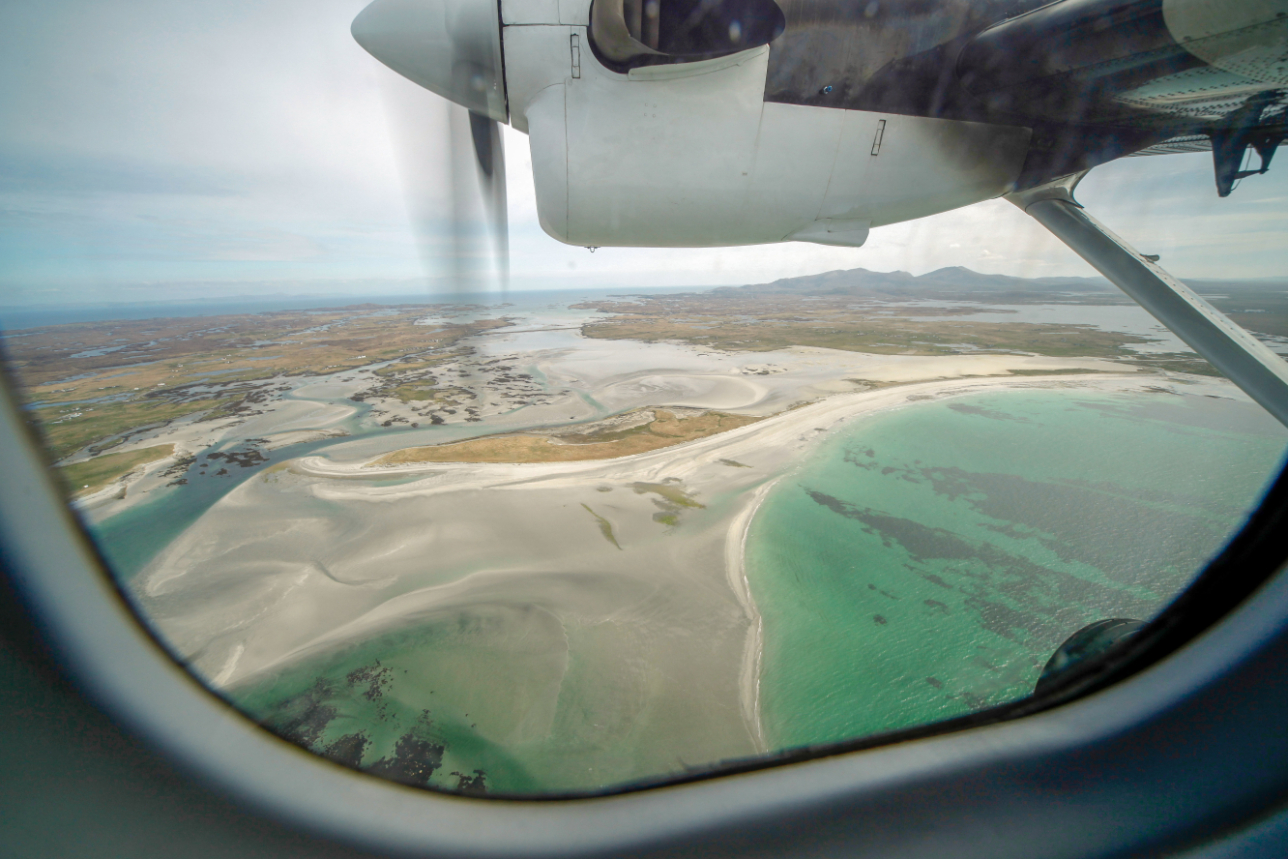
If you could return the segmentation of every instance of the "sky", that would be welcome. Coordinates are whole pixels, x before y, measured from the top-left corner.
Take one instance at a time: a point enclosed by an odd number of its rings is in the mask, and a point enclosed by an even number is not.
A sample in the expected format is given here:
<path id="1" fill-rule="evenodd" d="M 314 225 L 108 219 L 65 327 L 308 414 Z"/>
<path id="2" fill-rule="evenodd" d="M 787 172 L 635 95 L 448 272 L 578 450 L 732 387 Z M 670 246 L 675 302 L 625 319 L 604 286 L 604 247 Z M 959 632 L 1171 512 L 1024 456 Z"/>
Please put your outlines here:
<path id="1" fill-rule="evenodd" d="M 274 294 L 419 294 L 445 283 L 451 244 L 433 237 L 434 212 L 448 212 L 447 104 L 382 67 L 352 40 L 348 27 L 364 0 L 29 2 L 0 3 L 0 306 L 99 301 L 148 301 Z M 875 229 L 863 248 L 832 248 L 800 243 L 717 249 L 587 249 L 562 245 L 544 234 L 537 223 L 527 137 L 505 127 L 513 289 L 732 285 L 847 268 L 925 272 L 952 265 L 1017 276 L 1094 275 L 1092 269 L 1011 205 L 998 199 L 929 218 Z M 1208 154 L 1123 159 L 1092 171 L 1077 196 L 1096 217 L 1182 278 L 1279 277 L 1288 261 L 1288 166 L 1244 181 L 1231 198 L 1217 199 Z"/>

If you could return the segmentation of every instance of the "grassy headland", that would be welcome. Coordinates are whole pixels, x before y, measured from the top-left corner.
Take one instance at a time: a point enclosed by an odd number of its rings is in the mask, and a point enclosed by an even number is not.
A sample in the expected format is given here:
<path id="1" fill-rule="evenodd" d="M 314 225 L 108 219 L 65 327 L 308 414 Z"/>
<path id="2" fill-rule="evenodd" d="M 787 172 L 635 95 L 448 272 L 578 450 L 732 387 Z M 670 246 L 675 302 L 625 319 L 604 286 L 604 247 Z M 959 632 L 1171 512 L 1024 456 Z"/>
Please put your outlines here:
<path id="1" fill-rule="evenodd" d="M 986 352 L 1023 352 L 1055 357 L 1123 358 L 1135 355 L 1124 347 L 1147 342 L 1147 338 L 1080 325 L 972 321 L 956 318 L 975 309 L 916 307 L 909 314 L 855 302 L 851 298 L 819 297 L 805 303 L 796 295 L 737 294 L 733 292 L 641 298 L 631 302 L 596 302 L 593 308 L 615 314 L 611 318 L 583 326 L 582 333 L 590 338 L 639 340 L 644 342 L 677 341 L 730 351 L 770 351 L 793 346 L 809 346 L 878 354 L 941 355 Z"/>
<path id="2" fill-rule="evenodd" d="M 1014 313 L 1001 305 L 1132 305 L 1129 299 L 1103 279 L 1070 277 L 1029 279 L 983 274 L 955 266 L 915 277 L 907 272 L 875 272 L 853 269 L 708 292 L 587 302 L 579 306 L 613 314 L 583 327 L 583 335 L 594 338 L 682 342 L 730 351 L 768 351 L 791 346 L 810 346 L 880 354 L 937 355 L 989 352 L 1018 352 L 1054 357 L 1085 357 L 1129 361 L 1137 366 L 1217 376 L 1210 364 L 1193 353 L 1142 353 L 1131 348 L 1150 339 L 1086 325 L 971 320 L 965 317 L 985 309 L 992 313 Z M 1288 296 L 1280 284 L 1268 282 L 1192 281 L 1190 285 L 1236 322 L 1261 335 L 1288 336 Z"/>
<path id="3" fill-rule="evenodd" d="M 390 453 L 374 461 L 371 466 L 382 466 L 429 462 L 521 463 L 580 461 L 615 458 L 652 451 L 712 435 L 756 422 L 763 418 L 710 411 L 692 415 L 684 415 L 661 409 L 629 411 L 625 417 L 638 416 L 641 420 L 636 425 L 624 426 L 620 420 L 609 426 L 555 434 L 512 434 L 483 437 L 457 443 L 411 448 Z"/>
<path id="4" fill-rule="evenodd" d="M 75 496 L 92 494 L 141 466 L 173 455 L 176 447 L 172 444 L 163 444 L 131 451 L 101 455 L 86 461 L 60 467 L 57 472 L 65 482 L 71 495 Z"/>

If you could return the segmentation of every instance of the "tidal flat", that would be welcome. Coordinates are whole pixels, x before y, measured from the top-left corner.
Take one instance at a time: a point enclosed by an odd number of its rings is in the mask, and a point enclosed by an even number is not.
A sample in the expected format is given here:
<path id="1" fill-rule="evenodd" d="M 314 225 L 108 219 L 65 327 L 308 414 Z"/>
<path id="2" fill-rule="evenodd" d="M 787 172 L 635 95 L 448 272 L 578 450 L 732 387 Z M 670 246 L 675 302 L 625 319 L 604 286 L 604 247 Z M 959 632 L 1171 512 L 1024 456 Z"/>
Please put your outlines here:
<path id="1" fill-rule="evenodd" d="M 604 460 L 532 463 L 342 463 L 314 453 L 238 488 L 169 546 L 134 583 L 139 605 L 199 674 L 285 736 L 300 737 L 297 721 L 308 713 L 310 748 L 336 758 L 366 768 L 392 766 L 399 748 L 440 748 L 443 762 L 423 783 L 455 790 L 460 774 L 480 779 L 492 794 L 573 794 L 693 772 L 796 744 L 775 721 L 794 699 L 776 693 L 777 677 L 820 671 L 829 683 L 841 682 L 837 671 L 817 666 L 829 649 L 797 648 L 779 620 L 799 598 L 788 591 L 763 591 L 763 523 L 776 521 L 815 547 L 818 563 L 804 561 L 771 578 L 848 576 L 854 561 L 834 569 L 829 553 L 861 549 L 830 517 L 868 527 L 886 521 L 825 486 L 812 495 L 813 520 L 777 516 L 776 485 L 812 462 L 831 438 L 856 438 L 895 414 L 915 423 L 923 410 L 953 404 L 971 413 L 992 408 L 983 398 L 1001 390 L 1044 395 L 1072 404 L 1082 399 L 1183 397 L 1179 390 L 1163 394 L 1156 378 L 1104 374 L 1090 377 L 956 379 L 840 394 L 716 435 L 650 452 Z M 927 716 L 888 690 L 903 688 L 884 673 L 873 678 L 847 663 L 846 688 L 882 703 L 885 720 Z M 370 711 L 366 673 L 391 670 L 378 695 L 388 719 L 377 732 L 348 740 Z M 926 638 L 926 624 L 884 607 L 865 616 L 870 628 L 909 630 L 906 649 Z M 956 655 L 933 647 L 916 666 L 943 659 L 929 676 L 955 684 L 955 662 L 977 655 L 978 641 Z M 975 556 L 981 571 L 997 564 L 1004 579 L 1019 562 L 961 539 L 952 545 Z M 1031 660 L 1008 666 L 1012 692 L 1037 678 Z M 841 624 L 816 630 L 836 647 L 864 630 Z M 892 523 L 867 551 L 897 550 Z M 864 611 L 844 594 L 828 603 L 832 612 Z M 1042 433 L 1032 433 L 1033 451 L 1007 441 L 1016 457 L 1037 456 Z M 954 686 L 958 706 L 985 706 L 997 697 L 966 697 Z M 1029 578 L 1046 576 L 1040 559 L 1026 562 Z M 962 608 L 951 597 L 924 597 L 938 602 L 949 612 Z M 1049 625 L 1047 637 L 1075 618 L 1061 615 Z M 1228 396 L 1220 383 L 1206 382 L 1203 393 Z M 984 600 L 990 620 L 1007 606 Z M 793 554 L 791 540 L 772 538 L 769 543 Z M 911 551 L 935 552 L 910 537 Z M 360 480 L 375 471 L 386 481 Z"/>
<path id="2" fill-rule="evenodd" d="M 1043 649 L 1068 625 L 1101 609 L 1146 612 L 1186 583 L 1209 545 L 1217 545 L 1251 502 L 1285 440 L 1260 426 L 1244 397 L 1145 326 L 1013 322 L 1013 317 L 1112 306 L 1112 296 L 1070 283 L 945 289 L 945 274 L 922 291 L 888 296 L 840 294 L 837 277 L 812 291 L 752 288 L 727 296 L 568 297 L 490 307 L 418 306 L 317 309 L 291 317 L 109 323 L 90 342 L 82 327 L 37 330 L 23 348 L 24 396 L 68 476 L 93 468 L 103 479 L 73 501 L 141 615 L 194 674 L 269 730 L 342 764 L 417 786 L 489 796 L 578 795 L 709 771 L 728 761 L 947 717 L 1025 693 Z M 1176 555 L 1140 555 L 1135 531 L 1073 534 L 1065 524 L 1125 515 L 1145 503 L 1164 543 L 1190 547 Z M 1197 470 L 1155 468 L 1147 455 L 1106 457 L 1121 474 L 1063 473 L 1055 466 L 1098 438 L 1123 452 L 1150 445 Z M 1131 473 L 1147 466 L 1158 480 L 1206 480 L 1180 492 Z M 1105 567 L 1116 556 L 1137 560 L 1138 580 Z M 1212 475 L 1190 445 L 1221 452 Z"/>
<path id="3" fill-rule="evenodd" d="M 747 545 L 748 575 L 765 623 L 761 714 L 767 737 L 775 748 L 824 744 L 951 718 L 1027 696 L 1049 656 L 1072 631 L 1110 616 L 1149 620 L 1179 593 L 1240 525 L 1282 463 L 1288 431 L 1248 402 L 1181 387 L 1169 390 L 1006 390 L 931 402 L 871 419 L 828 440 L 770 492 L 752 524 Z"/>

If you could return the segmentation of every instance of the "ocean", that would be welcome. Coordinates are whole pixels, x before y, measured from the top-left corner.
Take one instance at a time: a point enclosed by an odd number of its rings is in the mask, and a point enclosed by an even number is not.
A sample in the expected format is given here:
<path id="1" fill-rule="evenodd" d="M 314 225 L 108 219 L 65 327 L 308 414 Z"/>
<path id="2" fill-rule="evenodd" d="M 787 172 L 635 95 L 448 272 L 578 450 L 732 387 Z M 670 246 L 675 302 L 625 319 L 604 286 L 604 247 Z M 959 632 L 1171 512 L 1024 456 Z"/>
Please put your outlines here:
<path id="1" fill-rule="evenodd" d="M 26 329 L 65 324 L 162 318 L 175 318 L 331 309 L 366 304 L 388 306 L 423 304 L 430 305 L 509 305 L 515 312 L 585 300 L 602 300 L 606 297 L 681 292 L 706 292 L 711 287 L 643 287 L 639 288 L 585 288 L 550 290 L 520 290 L 462 293 L 422 292 L 393 295 L 290 295 L 248 296 L 156 302 L 72 303 L 54 305 L 0 306 L 0 330 L 9 336 Z"/>
<path id="2" fill-rule="evenodd" d="M 1070 635 L 1088 623 L 1111 617 L 1150 619 L 1181 591 L 1245 519 L 1282 463 L 1288 432 L 1258 408 L 1245 402 L 1165 393 L 1115 394 L 1037 390 L 990 393 L 919 404 L 852 423 L 773 488 L 752 522 L 747 541 L 747 575 L 764 623 L 761 717 L 770 746 L 777 749 L 852 739 L 949 718 L 1027 696 L 1050 654 Z"/>
<path id="3" fill-rule="evenodd" d="M 1282 462 L 1288 431 L 1246 401 L 1165 393 L 1107 394 L 1075 389 L 1030 389 L 915 403 L 899 410 L 856 419 L 823 443 L 772 489 L 751 524 L 746 571 L 764 626 L 760 687 L 762 724 L 771 750 L 841 741 L 941 720 L 1026 696 L 1053 650 L 1082 625 L 1109 617 L 1150 618 L 1183 588 L 1245 518 Z M 511 606 L 499 601 L 423 618 L 418 623 L 336 650 L 320 651 L 227 691 L 236 704 L 272 729 L 335 760 L 401 780 L 459 791 L 519 795 L 596 789 L 713 762 L 676 759 L 613 709 L 632 706 L 596 691 L 626 666 L 580 664 L 597 645 L 538 606 Z M 567 638 L 567 648 L 530 645 Z"/>

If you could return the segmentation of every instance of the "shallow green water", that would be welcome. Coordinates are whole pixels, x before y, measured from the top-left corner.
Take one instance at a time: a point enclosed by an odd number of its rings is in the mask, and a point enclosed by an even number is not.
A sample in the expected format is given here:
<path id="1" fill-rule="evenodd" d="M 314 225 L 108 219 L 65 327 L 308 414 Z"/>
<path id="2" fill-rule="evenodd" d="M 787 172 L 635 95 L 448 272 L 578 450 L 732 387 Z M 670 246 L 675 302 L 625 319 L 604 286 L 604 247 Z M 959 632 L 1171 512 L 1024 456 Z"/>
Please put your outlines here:
<path id="1" fill-rule="evenodd" d="M 280 670 L 255 677 L 225 692 L 233 703 L 275 733 L 338 763 L 416 786 L 504 796 L 585 791 L 640 780 L 684 768 L 673 753 L 685 745 L 682 734 L 702 729 L 668 714 L 665 703 L 649 702 L 639 684 L 638 655 L 623 655 L 619 631 L 611 622 L 564 626 L 553 614 L 530 604 L 508 604 L 501 598 L 424 616 L 405 627 L 338 649 L 309 655 Z"/>
<path id="2" fill-rule="evenodd" d="M 534 714 L 506 706 L 542 696 L 543 687 L 558 686 L 566 656 L 562 648 L 544 651 L 522 646 L 529 632 L 540 638 L 540 626 L 557 621 L 540 613 L 487 605 L 433 619 L 344 648 L 306 658 L 281 671 L 228 691 L 239 707 L 278 734 L 335 761 L 410 784 L 474 793 L 537 793 L 543 788 L 513 747 L 486 739 L 487 734 L 507 736 L 522 750 L 523 721 Z"/>
<path id="3" fill-rule="evenodd" d="M 1095 395 L 1079 392 L 1027 391 L 985 394 L 922 404 L 852 423 L 773 489 L 751 525 L 747 548 L 748 577 L 765 625 L 760 698 L 763 724 L 771 746 L 780 748 L 837 741 L 948 718 L 1027 695 L 1053 649 L 1082 625 L 1108 617 L 1150 618 L 1181 590 L 1242 521 L 1279 465 L 1288 437 L 1283 428 L 1252 405 L 1211 398 L 1153 394 Z"/>
<path id="4" fill-rule="evenodd" d="M 763 723 L 772 748 L 840 740 L 948 717 L 1026 695 L 1053 649 L 1087 622 L 1113 616 L 1148 617 L 1183 587 L 1241 520 L 1282 456 L 1288 433 L 1253 406 L 1211 398 L 1039 391 L 999 393 L 924 403 L 850 424 L 773 489 L 751 526 L 746 557 L 753 595 L 765 620 L 761 691 Z M 419 616 L 404 627 L 337 650 L 319 650 L 268 676 L 258 675 L 228 692 L 238 705 L 276 732 L 341 763 L 412 784 L 458 791 L 518 794 L 590 790 L 714 763 L 684 754 L 684 739 L 704 726 L 676 704 L 649 702 L 648 641 L 622 646 L 623 631 L 605 623 L 576 621 L 499 592 L 495 598 Z M 735 499 L 708 498 L 706 510 L 714 516 Z"/>

